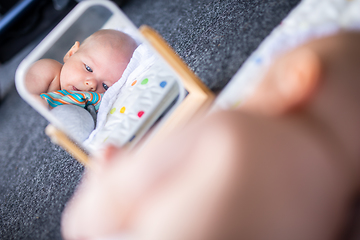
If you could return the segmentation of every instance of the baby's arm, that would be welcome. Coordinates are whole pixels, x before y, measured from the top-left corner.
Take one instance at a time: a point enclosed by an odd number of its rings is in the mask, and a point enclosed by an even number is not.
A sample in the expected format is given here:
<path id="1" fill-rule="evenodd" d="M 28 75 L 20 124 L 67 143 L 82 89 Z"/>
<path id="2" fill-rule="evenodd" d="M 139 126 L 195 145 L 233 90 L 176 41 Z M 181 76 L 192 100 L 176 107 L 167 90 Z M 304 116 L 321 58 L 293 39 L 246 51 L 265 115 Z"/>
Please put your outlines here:
<path id="1" fill-rule="evenodd" d="M 60 90 L 60 83 L 59 79 L 62 66 L 62 64 L 54 60 L 50 59 L 40 59 L 31 66 L 26 75 L 25 83 L 28 90 L 31 94 L 38 95 L 51 91 Z"/>

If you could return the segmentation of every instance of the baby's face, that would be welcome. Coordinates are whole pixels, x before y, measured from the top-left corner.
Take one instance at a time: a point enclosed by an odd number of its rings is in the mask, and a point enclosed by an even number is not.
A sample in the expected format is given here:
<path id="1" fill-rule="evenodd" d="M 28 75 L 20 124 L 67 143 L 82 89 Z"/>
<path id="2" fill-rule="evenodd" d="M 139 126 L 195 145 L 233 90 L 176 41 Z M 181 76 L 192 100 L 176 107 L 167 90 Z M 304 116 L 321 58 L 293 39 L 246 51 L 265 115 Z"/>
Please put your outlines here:
<path id="1" fill-rule="evenodd" d="M 65 61 L 60 74 L 60 84 L 62 90 L 79 91 L 88 91 L 100 93 L 104 93 L 107 89 L 120 79 L 124 71 L 130 60 L 131 56 L 125 55 L 120 51 L 115 50 L 110 46 L 97 41 L 93 41 L 85 45 L 78 47 L 70 57 Z"/>

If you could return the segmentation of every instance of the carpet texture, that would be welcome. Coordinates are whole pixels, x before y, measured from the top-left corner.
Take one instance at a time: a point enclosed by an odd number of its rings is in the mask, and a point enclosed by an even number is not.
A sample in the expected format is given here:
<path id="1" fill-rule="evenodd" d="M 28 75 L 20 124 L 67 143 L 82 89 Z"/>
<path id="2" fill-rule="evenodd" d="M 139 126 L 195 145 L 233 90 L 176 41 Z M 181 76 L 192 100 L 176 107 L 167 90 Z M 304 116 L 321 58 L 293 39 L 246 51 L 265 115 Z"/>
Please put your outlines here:
<path id="1" fill-rule="evenodd" d="M 44 133 L 47 122 L 18 96 L 17 92 L 13 88 L 0 104 L 0 239 L 61 239 L 60 228 L 60 220 L 63 209 L 81 179 L 83 167 L 61 148 L 51 143 L 49 139 Z M 122 9 L 137 26 L 146 24 L 157 30 L 207 86 L 216 92 L 221 90 L 260 43 L 281 21 L 300 0 L 226 0 L 222 1 L 210 0 L 195 1 L 191 0 L 128 0 Z"/>

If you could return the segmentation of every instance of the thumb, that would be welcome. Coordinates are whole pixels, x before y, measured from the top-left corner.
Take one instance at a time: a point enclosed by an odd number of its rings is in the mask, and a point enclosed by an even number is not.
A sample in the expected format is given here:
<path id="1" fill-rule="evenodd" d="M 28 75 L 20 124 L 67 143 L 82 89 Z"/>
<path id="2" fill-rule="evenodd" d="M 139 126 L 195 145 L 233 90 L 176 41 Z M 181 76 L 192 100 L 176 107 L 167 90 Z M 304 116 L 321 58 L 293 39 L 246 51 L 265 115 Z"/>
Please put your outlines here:
<path id="1" fill-rule="evenodd" d="M 270 67 L 263 80 L 244 104 L 241 109 L 248 111 L 268 115 L 279 115 L 297 109 L 305 104 L 313 94 L 319 82 L 321 70 L 321 64 L 319 56 L 312 50 L 306 47 L 302 47 L 280 57 Z"/>

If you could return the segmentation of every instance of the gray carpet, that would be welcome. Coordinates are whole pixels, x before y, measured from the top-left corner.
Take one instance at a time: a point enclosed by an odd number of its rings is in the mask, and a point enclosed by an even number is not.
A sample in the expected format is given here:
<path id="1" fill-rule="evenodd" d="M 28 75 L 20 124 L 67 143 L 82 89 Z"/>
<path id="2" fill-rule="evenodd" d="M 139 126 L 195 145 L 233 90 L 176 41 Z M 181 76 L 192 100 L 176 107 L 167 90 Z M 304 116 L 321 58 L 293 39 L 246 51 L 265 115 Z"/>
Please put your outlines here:
<path id="1" fill-rule="evenodd" d="M 60 230 L 60 221 L 61 213 L 66 203 L 73 193 L 81 178 L 83 167 L 64 151 L 50 142 L 44 131 L 47 122 L 21 99 L 13 87 L 0 104 L 0 239 L 61 239 Z M 123 7 L 124 11 L 137 26 L 144 24 L 150 25 L 160 33 L 198 76 L 214 91 L 220 91 L 231 78 L 250 54 L 259 44 L 300 0 L 228 0 L 224 1 L 214 0 L 193 1 L 189 0 L 129 0 Z"/>

